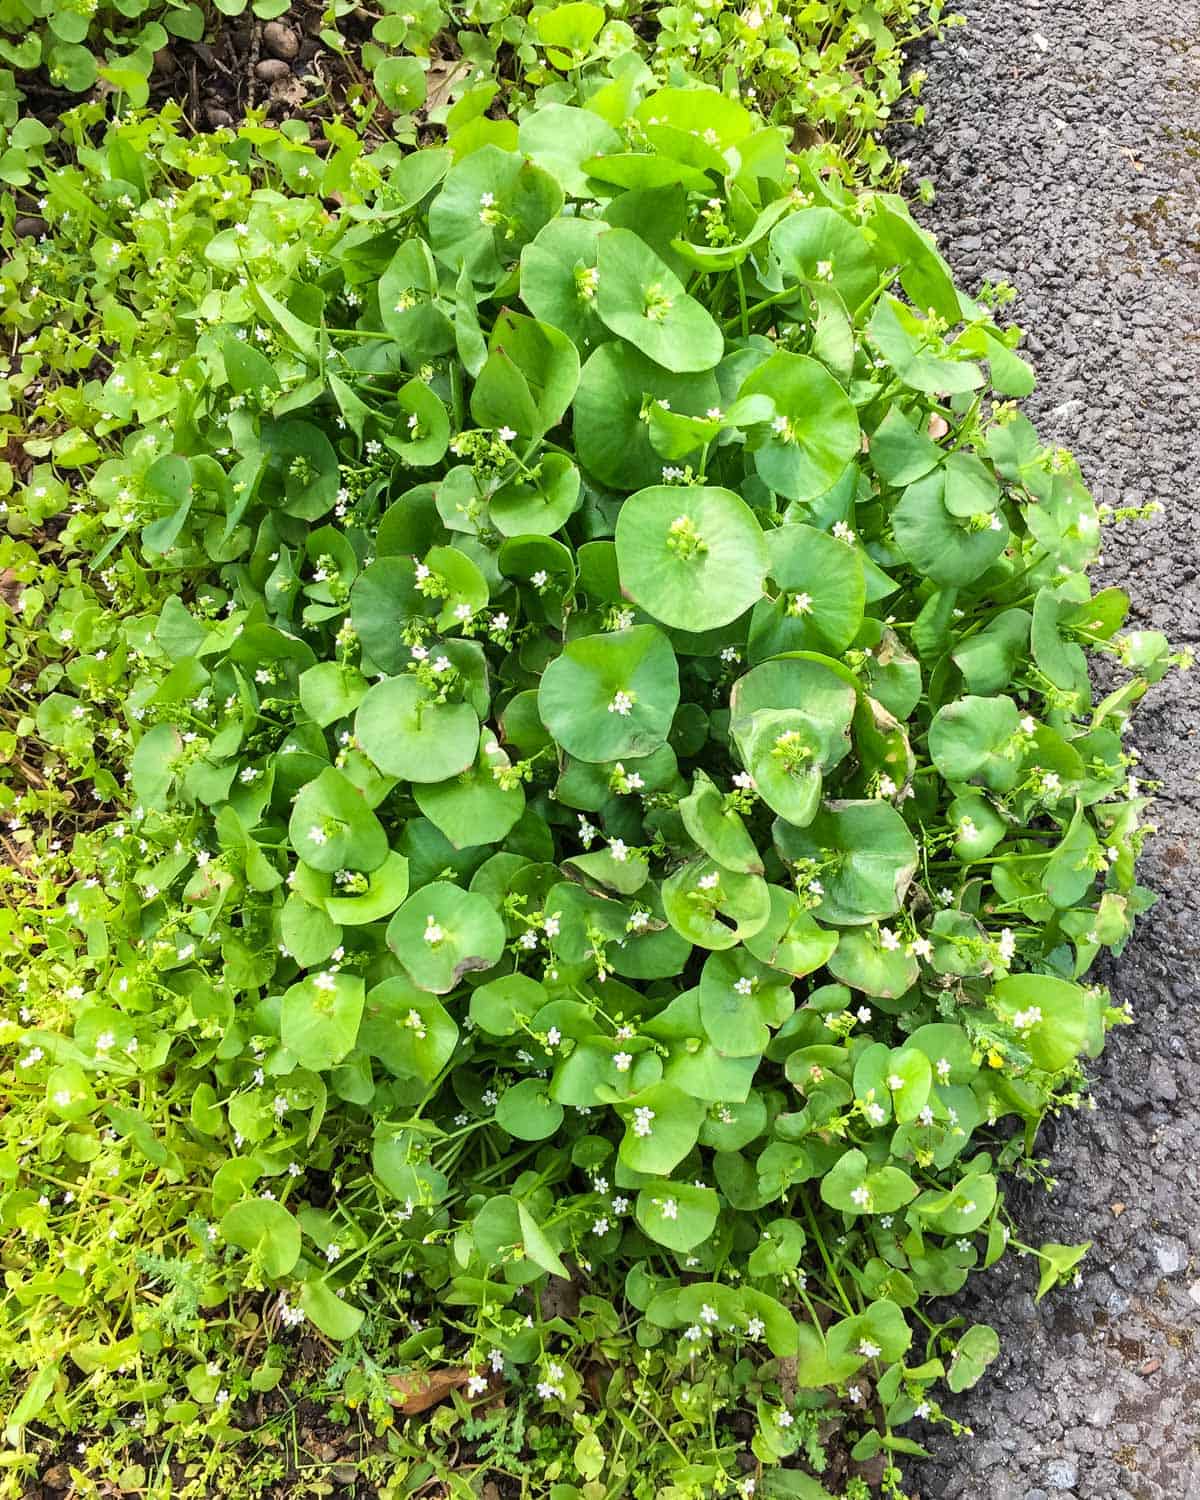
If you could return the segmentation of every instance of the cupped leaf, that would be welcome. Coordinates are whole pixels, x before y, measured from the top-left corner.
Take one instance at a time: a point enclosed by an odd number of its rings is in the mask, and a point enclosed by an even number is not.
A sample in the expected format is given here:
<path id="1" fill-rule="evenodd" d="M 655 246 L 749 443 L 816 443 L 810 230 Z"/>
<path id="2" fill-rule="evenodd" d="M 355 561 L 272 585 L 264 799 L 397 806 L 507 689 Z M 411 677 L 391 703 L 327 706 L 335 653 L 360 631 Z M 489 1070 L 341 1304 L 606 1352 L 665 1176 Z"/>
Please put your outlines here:
<path id="1" fill-rule="evenodd" d="M 285 991 L 280 1008 L 280 1033 L 283 1044 L 304 1067 L 319 1073 L 336 1066 L 354 1047 L 364 1004 L 364 985 L 361 976 L 341 972 L 327 971 L 309 976 Z"/>
<path id="2" fill-rule="evenodd" d="M 715 1226 L 719 1208 L 719 1198 L 712 1189 L 689 1183 L 674 1183 L 668 1182 L 641 1189 L 635 1201 L 635 1216 L 640 1227 L 651 1240 L 679 1252 L 689 1251 L 709 1238 Z"/>
<path id="3" fill-rule="evenodd" d="M 221 1236 L 227 1242 L 249 1253 L 259 1261 L 265 1274 L 275 1281 L 288 1275 L 294 1268 L 300 1256 L 302 1239 L 299 1221 L 282 1204 L 268 1199 L 257 1198 L 236 1203 L 223 1215 L 220 1225 Z"/>
<path id="4" fill-rule="evenodd" d="M 574 435 L 580 464 L 599 482 L 626 492 L 657 484 L 662 475 L 662 459 L 652 446 L 649 431 L 650 412 L 654 403 L 667 403 L 672 411 L 698 416 L 718 405 L 721 398 L 715 375 L 709 371 L 688 375 L 673 374 L 627 343 L 614 341 L 596 350 L 584 365 L 574 404 Z"/>
<path id="5" fill-rule="evenodd" d="M 860 430 L 855 410 L 839 383 L 820 363 L 810 357 L 779 350 L 755 368 L 741 385 L 739 399 L 762 393 L 772 399 L 777 416 L 754 433 L 754 463 L 764 482 L 777 493 L 795 501 L 809 501 L 829 490 L 860 451 Z"/>

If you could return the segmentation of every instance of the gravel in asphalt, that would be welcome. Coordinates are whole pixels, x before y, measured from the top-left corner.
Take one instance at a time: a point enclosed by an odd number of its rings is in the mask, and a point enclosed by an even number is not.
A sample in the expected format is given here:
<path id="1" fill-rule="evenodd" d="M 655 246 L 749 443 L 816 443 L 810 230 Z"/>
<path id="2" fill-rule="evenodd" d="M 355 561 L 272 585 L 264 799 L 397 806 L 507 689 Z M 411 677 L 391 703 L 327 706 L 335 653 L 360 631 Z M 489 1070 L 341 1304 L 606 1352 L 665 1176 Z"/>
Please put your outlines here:
<path id="1" fill-rule="evenodd" d="M 1117 505 L 1160 501 L 1165 509 L 1152 523 L 1110 530 L 1100 581 L 1125 587 L 1134 599 L 1131 624 L 1161 629 L 1178 645 L 1197 642 L 1200 620 L 1200 4 L 1188 0 L 959 0 L 969 24 L 912 59 L 928 69 L 926 128 L 900 136 L 896 149 L 936 186 L 936 203 L 920 212 L 967 290 L 1003 277 L 1021 293 L 1011 313 L 1024 328 L 1041 384 L 1026 407 L 1047 441 L 1073 449 L 1098 499 Z M 1057 1190 L 1015 1186 L 1009 1197 L 1028 1243 L 1095 1241 L 1077 1292 L 1055 1291 L 1036 1307 L 1034 1262 L 1011 1257 L 974 1281 L 952 1309 L 998 1328 L 1003 1355 L 977 1387 L 946 1407 L 975 1430 L 973 1440 L 930 1433 L 935 1460 L 909 1469 L 909 1484 L 926 1500 L 1196 1500 L 1200 1495 L 1200 921 L 1194 895 L 1200 875 L 1200 669 L 1153 688 L 1135 723 L 1144 776 L 1162 781 L 1141 878 L 1162 895 L 1121 958 L 1105 972 L 1118 1002 L 1132 1001 L 1137 1024 L 1117 1031 L 1092 1071 L 1097 1109 L 1048 1123 L 1042 1140 Z"/>

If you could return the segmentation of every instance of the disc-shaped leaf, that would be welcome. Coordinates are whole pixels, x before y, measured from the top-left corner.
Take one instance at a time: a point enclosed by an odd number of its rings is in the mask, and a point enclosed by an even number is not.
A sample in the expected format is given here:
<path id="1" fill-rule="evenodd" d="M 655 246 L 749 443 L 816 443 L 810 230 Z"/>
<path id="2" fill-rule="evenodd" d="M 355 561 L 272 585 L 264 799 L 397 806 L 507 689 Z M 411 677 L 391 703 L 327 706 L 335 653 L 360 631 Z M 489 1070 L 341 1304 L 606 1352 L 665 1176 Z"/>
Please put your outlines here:
<path id="1" fill-rule="evenodd" d="M 721 1054 L 731 1057 L 761 1056 L 770 1041 L 770 1029 L 781 1025 L 793 1012 L 795 1003 L 788 977 L 766 969 L 741 949 L 712 953 L 705 962 L 699 985 L 699 1009 L 705 1034 Z"/>
<path id="2" fill-rule="evenodd" d="M 476 283 L 495 284 L 506 266 L 516 260 L 523 246 L 534 238 L 541 228 L 558 215 L 563 203 L 563 190 L 551 175 L 518 154 L 487 143 L 452 166 L 428 213 L 430 241 L 436 257 L 455 272 L 463 263 Z"/>
<path id="3" fill-rule="evenodd" d="M 380 866 L 388 855 L 387 836 L 362 794 L 340 771 L 330 767 L 301 789 L 294 802 L 289 825 L 289 837 L 299 857 L 307 864 L 324 873 L 345 869 L 371 871 Z"/>
<path id="4" fill-rule="evenodd" d="M 764 482 L 777 493 L 795 501 L 810 500 L 830 489 L 860 450 L 860 432 L 856 411 L 837 380 L 819 363 L 809 357 L 780 350 L 756 367 L 742 384 L 739 398 L 761 393 L 773 399 L 778 418 L 760 431 L 754 454 L 755 465 Z"/>
<path id="5" fill-rule="evenodd" d="M 808 649 L 841 653 L 854 639 L 862 623 L 865 603 L 865 584 L 859 551 L 826 533 L 805 525 L 789 524 L 770 531 L 766 536 L 770 557 L 770 574 L 783 592 L 779 607 L 793 637 L 781 649 Z"/>
<path id="6" fill-rule="evenodd" d="M 454 347 L 454 330 L 446 311 L 437 303 L 438 283 L 437 269 L 426 243 L 420 236 L 413 236 L 402 243 L 378 282 L 378 300 L 382 324 L 414 361 L 420 362 L 443 354 Z"/>
<path id="7" fill-rule="evenodd" d="M 1103 1034 L 1102 1005 L 1096 991 L 1049 975 L 1028 973 L 1006 977 L 996 983 L 992 994 L 992 1003 L 1001 1017 L 1018 1028 L 1024 1045 L 1038 1067 L 1053 1072 L 1069 1067 L 1081 1054 L 1097 1055 Z"/>
<path id="8" fill-rule="evenodd" d="M 532 1141 L 545 1139 L 556 1132 L 563 1120 L 563 1106 L 550 1097 L 547 1080 L 529 1077 L 503 1091 L 496 1107 L 496 1121 L 503 1129 L 518 1139 Z"/>
<path id="9" fill-rule="evenodd" d="M 595 347 L 610 336 L 595 313 L 595 291 L 592 275 L 598 255 L 598 239 L 607 227 L 596 219 L 554 218 L 521 253 L 521 297 L 534 316 L 563 330 L 579 348 Z"/>
<path id="10" fill-rule="evenodd" d="M 764 662 L 736 681 L 730 694 L 731 731 L 745 762 L 749 749 L 760 731 L 753 718 L 757 713 L 786 710 L 801 715 L 815 733 L 820 748 L 819 765 L 830 770 L 842 760 L 850 747 L 849 734 L 857 696 L 855 680 L 837 663 L 800 656 L 788 656 Z"/>
<path id="11" fill-rule="evenodd" d="M 848 1214 L 863 1215 L 894 1213 L 916 1197 L 918 1188 L 906 1172 L 891 1166 L 873 1168 L 863 1151 L 852 1149 L 843 1153 L 821 1181 L 820 1190 L 822 1200 L 830 1206 Z"/>
<path id="12" fill-rule="evenodd" d="M 650 1239 L 675 1251 L 686 1252 L 710 1238 L 716 1223 L 719 1207 L 718 1195 L 710 1188 L 688 1183 L 665 1182 L 641 1189 L 635 1201 L 635 1216 L 640 1227 Z"/>
<path id="13" fill-rule="evenodd" d="M 919 971 L 918 961 L 901 946 L 891 950 L 866 931 L 844 933 L 828 964 L 830 973 L 845 984 L 869 995 L 893 1000 L 906 993 L 917 980 Z"/>
<path id="14" fill-rule="evenodd" d="M 257 1257 L 266 1275 L 273 1279 L 283 1278 L 294 1269 L 301 1253 L 301 1229 L 298 1220 L 280 1202 L 256 1197 L 235 1204 L 222 1216 L 220 1228 L 223 1239 Z"/>
<path id="15" fill-rule="evenodd" d="M 692 375 L 677 375 L 659 366 L 629 344 L 613 341 L 596 350 L 584 365 L 574 403 L 574 434 L 578 456 L 584 469 L 604 484 L 627 492 L 658 483 L 663 461 L 652 445 L 649 433 L 649 411 L 654 402 L 667 402 L 671 410 L 699 417 L 722 399 L 714 374 L 708 371 Z"/>
<path id="16" fill-rule="evenodd" d="M 560 421 L 575 394 L 580 372 L 579 354 L 573 341 L 556 327 L 505 309 L 497 319 L 490 337 L 488 359 L 477 377 L 471 399 L 471 414 L 480 426 L 498 429 L 508 425 L 527 438 L 540 436 Z"/>
<path id="17" fill-rule="evenodd" d="M 364 1002 L 364 984 L 360 976 L 339 972 L 325 972 L 308 976 L 284 992 L 280 1008 L 280 1034 L 283 1044 L 304 1067 L 316 1072 L 326 1071 L 341 1061 L 354 1047 Z"/>
<path id="18" fill-rule="evenodd" d="M 744 941 L 765 926 L 770 914 L 770 897 L 767 885 L 761 877 L 723 869 L 710 859 L 692 860 L 669 877 L 662 885 L 663 905 L 669 922 L 678 934 L 689 942 L 711 950 L 722 950 Z"/>
<path id="19" fill-rule="evenodd" d="M 458 1026 L 441 1003 L 402 976 L 394 976 L 375 985 L 366 993 L 362 1020 L 358 1036 L 358 1046 L 371 1055 L 379 1058 L 390 1071 L 400 1077 L 418 1078 L 427 1083 L 433 1082 L 452 1055 L 458 1038 Z"/>
<path id="20" fill-rule="evenodd" d="M 670 627 L 696 632 L 717 628 L 738 618 L 760 597 L 768 563 L 767 543 L 752 510 L 731 491 L 711 486 L 655 486 L 642 490 L 625 501 L 618 515 L 615 538 L 622 591 L 654 617 Z"/>
<path id="21" fill-rule="evenodd" d="M 506 937 L 503 920 L 484 897 L 447 882 L 435 882 L 417 890 L 393 916 L 387 928 L 387 942 L 419 988 L 441 994 L 452 990 L 466 972 L 490 969 L 502 955 Z"/>
<path id="22" fill-rule="evenodd" d="M 643 625 L 613 632 L 583 636 L 567 643 L 561 655 L 547 666 L 538 690 L 538 713 L 560 746 L 578 759 L 590 762 L 605 762 L 652 754 L 666 741 L 679 700 L 679 679 L 675 655 L 666 637 L 655 626 Z"/>
<path id="23" fill-rule="evenodd" d="M 1006 696 L 988 698 L 968 696 L 946 705 L 938 710 L 930 727 L 928 739 L 931 758 L 941 776 L 951 783 L 978 782 L 996 792 L 1007 792 L 1015 785 L 1019 775 L 1021 759 L 1014 738 L 1018 735 L 1020 715 L 1015 701 Z"/>
<path id="24" fill-rule="evenodd" d="M 775 226 L 770 241 L 772 251 L 789 283 L 801 281 L 829 283 L 838 291 L 851 315 L 866 300 L 877 284 L 878 272 L 871 250 L 861 229 L 833 208 L 815 205 L 792 213 Z"/>
<path id="25" fill-rule="evenodd" d="M 523 974 L 511 974 L 488 982 L 472 991 L 470 1005 L 471 1018 L 480 1029 L 494 1036 L 509 1036 L 519 1030 L 522 1023 L 530 1020 L 546 1002 L 546 991 L 538 982 Z"/>
<path id="26" fill-rule="evenodd" d="M 636 1171 L 658 1176 L 668 1175 L 695 1146 L 707 1105 L 668 1084 L 657 1084 L 635 1094 L 618 1107 L 626 1127 L 619 1154 L 622 1161 Z"/>
<path id="27" fill-rule="evenodd" d="M 901 815 L 884 801 L 830 801 L 807 828 L 799 829 L 777 821 L 774 833 L 776 844 L 785 860 L 810 859 L 820 864 L 824 892 L 816 912 L 820 919 L 838 925 L 858 925 L 892 916 L 900 908 L 917 865 L 917 848 Z"/>
<path id="28" fill-rule="evenodd" d="M 737 742 L 757 793 L 769 807 L 788 822 L 800 827 L 807 826 L 819 810 L 823 783 L 821 768 L 823 749 L 821 738 L 809 719 L 800 710 L 760 711 L 739 722 Z"/>
<path id="29" fill-rule="evenodd" d="M 991 520 L 978 525 L 974 519 L 963 520 L 951 514 L 944 504 L 945 474 L 939 470 L 909 485 L 892 514 L 893 529 L 897 545 L 913 565 L 929 579 L 945 586 L 962 587 L 974 581 L 1004 552 L 1009 540 L 1009 529 L 998 511 Z"/>
<path id="30" fill-rule="evenodd" d="M 725 349 L 720 328 L 703 306 L 689 295 L 674 273 L 636 233 L 618 227 L 603 235 L 598 243 L 596 309 L 603 324 L 664 368 L 675 372 L 711 370 L 718 363 Z"/>
<path id="31" fill-rule="evenodd" d="M 441 704 L 434 702 L 413 676 L 387 678 L 372 686 L 356 713 L 355 736 L 363 752 L 386 774 L 418 783 L 438 782 L 466 770 L 475 760 L 479 739 L 479 723 L 475 711 L 467 704 Z"/>
<path id="32" fill-rule="evenodd" d="M 531 472 L 519 476 L 494 493 L 489 503 L 489 514 L 498 531 L 506 537 L 534 534 L 548 536 L 560 529 L 578 506 L 581 493 L 581 481 L 579 471 L 564 454 L 550 454 L 543 457 Z"/>

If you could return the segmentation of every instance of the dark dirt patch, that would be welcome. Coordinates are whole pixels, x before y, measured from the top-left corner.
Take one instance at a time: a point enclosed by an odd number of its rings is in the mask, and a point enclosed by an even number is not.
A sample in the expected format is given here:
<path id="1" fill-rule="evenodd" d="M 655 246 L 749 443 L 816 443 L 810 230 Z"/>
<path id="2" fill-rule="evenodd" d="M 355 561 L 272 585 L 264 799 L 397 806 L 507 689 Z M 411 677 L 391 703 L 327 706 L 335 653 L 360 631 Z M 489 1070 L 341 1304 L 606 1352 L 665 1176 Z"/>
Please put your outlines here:
<path id="1" fill-rule="evenodd" d="M 969 26 L 915 60 L 928 68 L 928 128 L 893 148 L 936 184 L 937 202 L 922 214 L 967 290 L 1003 276 L 1022 294 L 1015 308 L 1042 383 L 1028 407 L 1046 440 L 1074 449 L 1099 500 L 1117 504 L 1163 503 L 1154 523 L 1111 531 L 1100 579 L 1127 589 L 1134 600 L 1132 624 L 1165 630 L 1178 645 L 1200 637 L 1200 510 L 1195 499 L 1200 403 L 1200 7 L 1195 0 L 962 0 Z M 1137 1023 L 1114 1034 L 1092 1074 L 1097 1110 L 1051 1122 L 1042 1140 L 1058 1190 L 1016 1189 L 1009 1196 L 1028 1242 L 1094 1240 L 1079 1292 L 1057 1292 L 1035 1307 L 1033 1266 L 1009 1259 L 974 1283 L 953 1309 L 997 1327 L 1003 1356 L 974 1391 L 950 1404 L 955 1417 L 975 1428 L 973 1442 L 933 1436 L 935 1460 L 912 1468 L 909 1482 L 928 1500 L 1187 1500 L 1200 1494 L 1200 1013 L 1196 981 L 1200 928 L 1194 897 L 1200 853 L 1197 735 L 1200 730 L 1200 681 L 1194 672 L 1153 688 L 1135 723 L 1143 776 L 1162 781 L 1141 878 L 1162 896 L 1121 958 L 1104 975 L 1119 1002 L 1132 1001 Z"/>

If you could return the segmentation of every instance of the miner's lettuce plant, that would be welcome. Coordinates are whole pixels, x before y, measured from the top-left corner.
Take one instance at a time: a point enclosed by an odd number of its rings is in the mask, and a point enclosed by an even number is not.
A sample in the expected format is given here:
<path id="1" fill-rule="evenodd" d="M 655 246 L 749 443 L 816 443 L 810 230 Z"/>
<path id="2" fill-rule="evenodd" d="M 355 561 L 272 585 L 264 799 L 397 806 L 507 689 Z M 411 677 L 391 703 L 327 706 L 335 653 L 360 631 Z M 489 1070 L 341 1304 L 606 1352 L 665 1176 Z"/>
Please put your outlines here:
<path id="1" fill-rule="evenodd" d="M 369 14 L 333 0 L 315 32 L 323 49 L 349 59 L 347 77 L 334 79 L 334 91 L 365 127 L 370 120 L 407 144 L 416 143 L 419 124 L 467 128 L 474 145 L 488 139 L 514 147 L 518 119 L 536 104 L 598 104 L 620 120 L 632 94 L 650 83 L 706 83 L 743 97 L 807 142 L 827 141 L 839 171 L 879 181 L 898 170 L 880 138 L 901 100 L 919 97 L 923 73 L 901 76 L 904 46 L 962 18 L 944 16 L 944 0 L 891 0 L 870 6 L 838 0 L 801 4 L 764 0 L 742 7 L 706 0 L 683 6 L 648 6 L 637 0 L 546 5 L 520 0 L 485 0 L 451 6 L 432 0 L 386 0 Z M 0 0 L 0 178 L 8 186 L 27 187 L 49 133 L 41 119 L 17 117 L 28 83 L 79 96 L 98 89 L 125 106 L 146 106 L 155 57 L 178 43 L 200 43 L 249 9 L 257 23 L 281 18 L 303 37 L 312 23 L 285 0 L 100 0 Z"/>
<path id="2" fill-rule="evenodd" d="M 121 358 L 104 383 L 122 446 L 86 459 L 100 556 L 160 580 L 157 599 L 121 629 L 62 600 L 47 623 L 66 665 L 37 707 L 36 730 L 64 766 L 85 767 L 101 715 L 122 760 L 98 785 L 121 819 L 77 843 L 77 877 L 21 962 L 14 1093 L 38 1134 L 9 1142 L 5 1228 L 34 1240 L 66 1206 L 39 1190 L 47 1159 L 75 1197 L 95 1198 L 102 1170 L 184 1190 L 145 1271 L 172 1311 L 113 1310 L 31 1375 L 8 1429 L 79 1421 L 73 1363 L 115 1412 L 148 1399 L 134 1364 L 202 1322 L 201 1307 L 258 1291 L 278 1346 L 304 1321 L 338 1346 L 347 1400 L 410 1414 L 412 1476 L 465 1483 L 438 1448 L 462 1428 L 477 1462 L 557 1497 L 823 1494 L 829 1444 L 852 1456 L 848 1494 L 902 1493 L 897 1456 L 924 1451 L 902 1428 L 943 1419 L 937 1393 L 972 1386 L 998 1350 L 994 1332 L 931 1311 L 1010 1243 L 1002 1174 L 1029 1171 L 1040 1119 L 1085 1094 L 1081 1063 L 1125 1015 L 1087 975 L 1152 900 L 1134 876 L 1148 799 L 1123 736 L 1136 701 L 1177 659 L 1157 632 L 1123 630 L 1127 596 L 1089 584 L 1101 519 L 1069 455 L 1045 450 L 1015 404 L 1033 377 L 989 307 L 965 297 L 897 197 L 848 189 L 744 104 L 712 90 L 632 84 L 619 112 L 548 103 L 499 142 L 463 120 L 447 146 L 343 170 L 376 178 L 335 220 L 311 198 L 239 184 L 227 226 L 180 240 L 175 257 L 194 288 L 195 347 L 170 371 Z M 168 1441 L 203 1417 L 221 1431 L 270 1379 L 242 1353 L 237 1370 L 189 1374 L 187 1392 L 143 1427 Z M 48 1324 L 81 1290 L 15 1248 L 13 1350 L 49 1347 Z M 1083 1247 L 1017 1245 L 1040 1262 L 1040 1294 L 1072 1275 Z M 246 160 L 229 141 L 210 149 L 215 183 Z M 1089 652 L 1127 670 L 1097 699 Z M 439 1379 L 454 1402 L 416 1421 Z M 145 245 L 166 245 L 145 198 Z"/>

